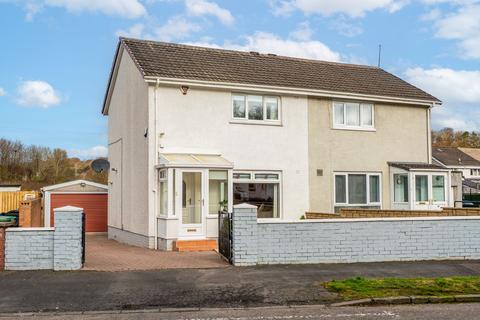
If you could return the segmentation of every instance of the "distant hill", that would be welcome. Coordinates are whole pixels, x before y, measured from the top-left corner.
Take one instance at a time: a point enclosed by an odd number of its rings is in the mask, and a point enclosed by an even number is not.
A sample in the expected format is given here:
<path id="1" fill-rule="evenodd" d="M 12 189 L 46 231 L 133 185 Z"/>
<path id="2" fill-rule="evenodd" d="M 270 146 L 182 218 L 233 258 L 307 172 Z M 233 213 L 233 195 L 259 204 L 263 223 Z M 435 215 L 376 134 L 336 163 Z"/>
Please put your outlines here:
<path id="1" fill-rule="evenodd" d="M 105 184 L 107 183 L 108 176 L 108 172 L 96 173 L 91 168 L 91 162 L 94 160 L 82 160 L 78 158 L 69 158 L 66 151 L 58 148 L 52 149 L 35 145 L 27 146 L 18 141 L 13 141 L 0 138 L 0 183 L 14 183 L 21 184 L 23 190 L 37 190 L 44 186 L 70 181 L 78 179 L 83 179 Z"/>

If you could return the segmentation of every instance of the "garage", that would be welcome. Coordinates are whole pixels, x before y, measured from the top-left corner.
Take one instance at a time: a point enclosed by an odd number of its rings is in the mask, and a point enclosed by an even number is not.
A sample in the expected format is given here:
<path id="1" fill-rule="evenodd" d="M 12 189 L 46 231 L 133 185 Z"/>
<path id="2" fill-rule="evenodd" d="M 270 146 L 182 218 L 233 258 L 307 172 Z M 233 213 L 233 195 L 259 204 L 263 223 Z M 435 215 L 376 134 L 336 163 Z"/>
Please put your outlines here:
<path id="1" fill-rule="evenodd" d="M 46 226 L 54 227 L 53 209 L 66 206 L 73 206 L 83 208 L 85 213 L 85 226 L 86 232 L 107 232 L 108 206 L 108 187 L 105 185 L 85 180 L 76 180 L 70 182 L 44 187 L 42 191 L 44 195 L 44 222 Z"/>

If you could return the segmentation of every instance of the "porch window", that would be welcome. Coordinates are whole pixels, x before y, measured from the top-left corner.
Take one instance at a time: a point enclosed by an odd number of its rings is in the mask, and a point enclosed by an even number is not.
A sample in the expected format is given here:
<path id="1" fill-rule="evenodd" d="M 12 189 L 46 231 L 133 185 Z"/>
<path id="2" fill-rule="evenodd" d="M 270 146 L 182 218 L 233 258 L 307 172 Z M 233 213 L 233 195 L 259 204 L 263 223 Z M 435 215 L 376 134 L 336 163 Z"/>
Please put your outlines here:
<path id="1" fill-rule="evenodd" d="M 436 201 L 445 201 L 445 177 L 442 175 L 433 175 L 432 178 L 432 188 L 433 200 Z"/>
<path id="2" fill-rule="evenodd" d="M 374 107 L 373 104 L 367 103 L 343 102 L 335 102 L 333 105 L 333 127 L 337 129 L 374 129 L 374 119 L 373 115 L 374 111 Z"/>
<path id="3" fill-rule="evenodd" d="M 227 171 L 219 171 L 209 170 L 209 214 L 217 214 L 224 209 L 226 209 L 228 204 L 228 176 Z"/>
<path id="4" fill-rule="evenodd" d="M 232 116 L 234 120 L 259 121 L 279 121 L 280 117 L 280 101 L 279 97 L 269 96 L 254 95 L 234 94 L 232 97 Z"/>
<path id="5" fill-rule="evenodd" d="M 334 198 L 335 202 L 335 206 L 380 206 L 381 202 L 381 187 L 380 183 L 381 179 L 381 175 L 377 173 L 337 173 L 334 175 L 335 187 L 335 194 Z"/>
<path id="6" fill-rule="evenodd" d="M 399 203 L 408 203 L 409 199 L 408 192 L 408 174 L 395 174 L 393 175 L 394 185 L 394 202 Z"/>
<path id="7" fill-rule="evenodd" d="M 274 173 L 263 172 L 259 173 L 244 173 L 233 173 L 233 204 L 248 203 L 257 207 L 257 214 L 258 218 L 280 218 L 280 173 Z"/>
<path id="8" fill-rule="evenodd" d="M 160 171 L 159 172 L 159 214 L 163 216 L 166 216 L 168 211 L 168 187 L 167 174 L 167 170 L 162 170 Z"/>
<path id="9" fill-rule="evenodd" d="M 428 200 L 428 176 L 426 175 L 416 175 L 415 178 L 416 202 L 424 202 Z"/>

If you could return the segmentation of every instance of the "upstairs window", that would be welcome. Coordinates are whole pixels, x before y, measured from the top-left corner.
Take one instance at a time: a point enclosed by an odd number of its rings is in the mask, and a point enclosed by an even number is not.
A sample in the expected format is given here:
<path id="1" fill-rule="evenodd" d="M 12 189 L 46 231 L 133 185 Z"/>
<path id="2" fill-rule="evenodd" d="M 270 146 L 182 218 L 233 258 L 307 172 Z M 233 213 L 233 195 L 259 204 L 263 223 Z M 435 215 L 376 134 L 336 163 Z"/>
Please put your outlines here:
<path id="1" fill-rule="evenodd" d="M 374 108 L 373 104 L 365 103 L 345 102 L 334 102 L 333 107 L 333 127 L 337 129 L 351 129 L 368 130 L 374 129 Z"/>
<path id="2" fill-rule="evenodd" d="M 279 122 L 280 118 L 280 101 L 279 97 L 255 95 L 234 94 L 232 97 L 232 116 L 234 120 L 243 120 L 255 122 L 261 121 L 270 122 Z"/>

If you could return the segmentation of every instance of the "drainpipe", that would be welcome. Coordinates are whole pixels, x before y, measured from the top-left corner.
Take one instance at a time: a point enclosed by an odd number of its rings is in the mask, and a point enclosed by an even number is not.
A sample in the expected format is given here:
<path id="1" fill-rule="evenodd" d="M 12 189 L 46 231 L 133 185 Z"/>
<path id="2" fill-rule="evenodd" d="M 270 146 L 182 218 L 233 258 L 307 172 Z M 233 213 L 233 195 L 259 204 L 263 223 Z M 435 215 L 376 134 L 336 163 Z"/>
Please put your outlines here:
<path id="1" fill-rule="evenodd" d="M 153 129 L 154 136 L 153 141 L 154 139 L 154 157 L 155 155 L 154 163 L 156 168 L 158 161 L 158 153 L 157 130 L 157 91 L 159 87 L 159 80 L 157 77 L 154 92 L 154 131 Z M 157 207 L 157 200 L 158 176 L 158 171 L 155 167 L 155 177 L 156 177 L 155 181 L 154 196 L 155 194 L 154 201 L 154 249 L 158 251 L 158 230 Z"/>
<path id="2" fill-rule="evenodd" d="M 433 105 L 429 107 L 427 111 L 427 148 L 428 148 L 427 152 L 428 160 L 427 158 L 427 163 L 431 164 L 432 162 L 432 139 L 431 120 L 431 109 L 435 106 L 432 104 Z"/>

